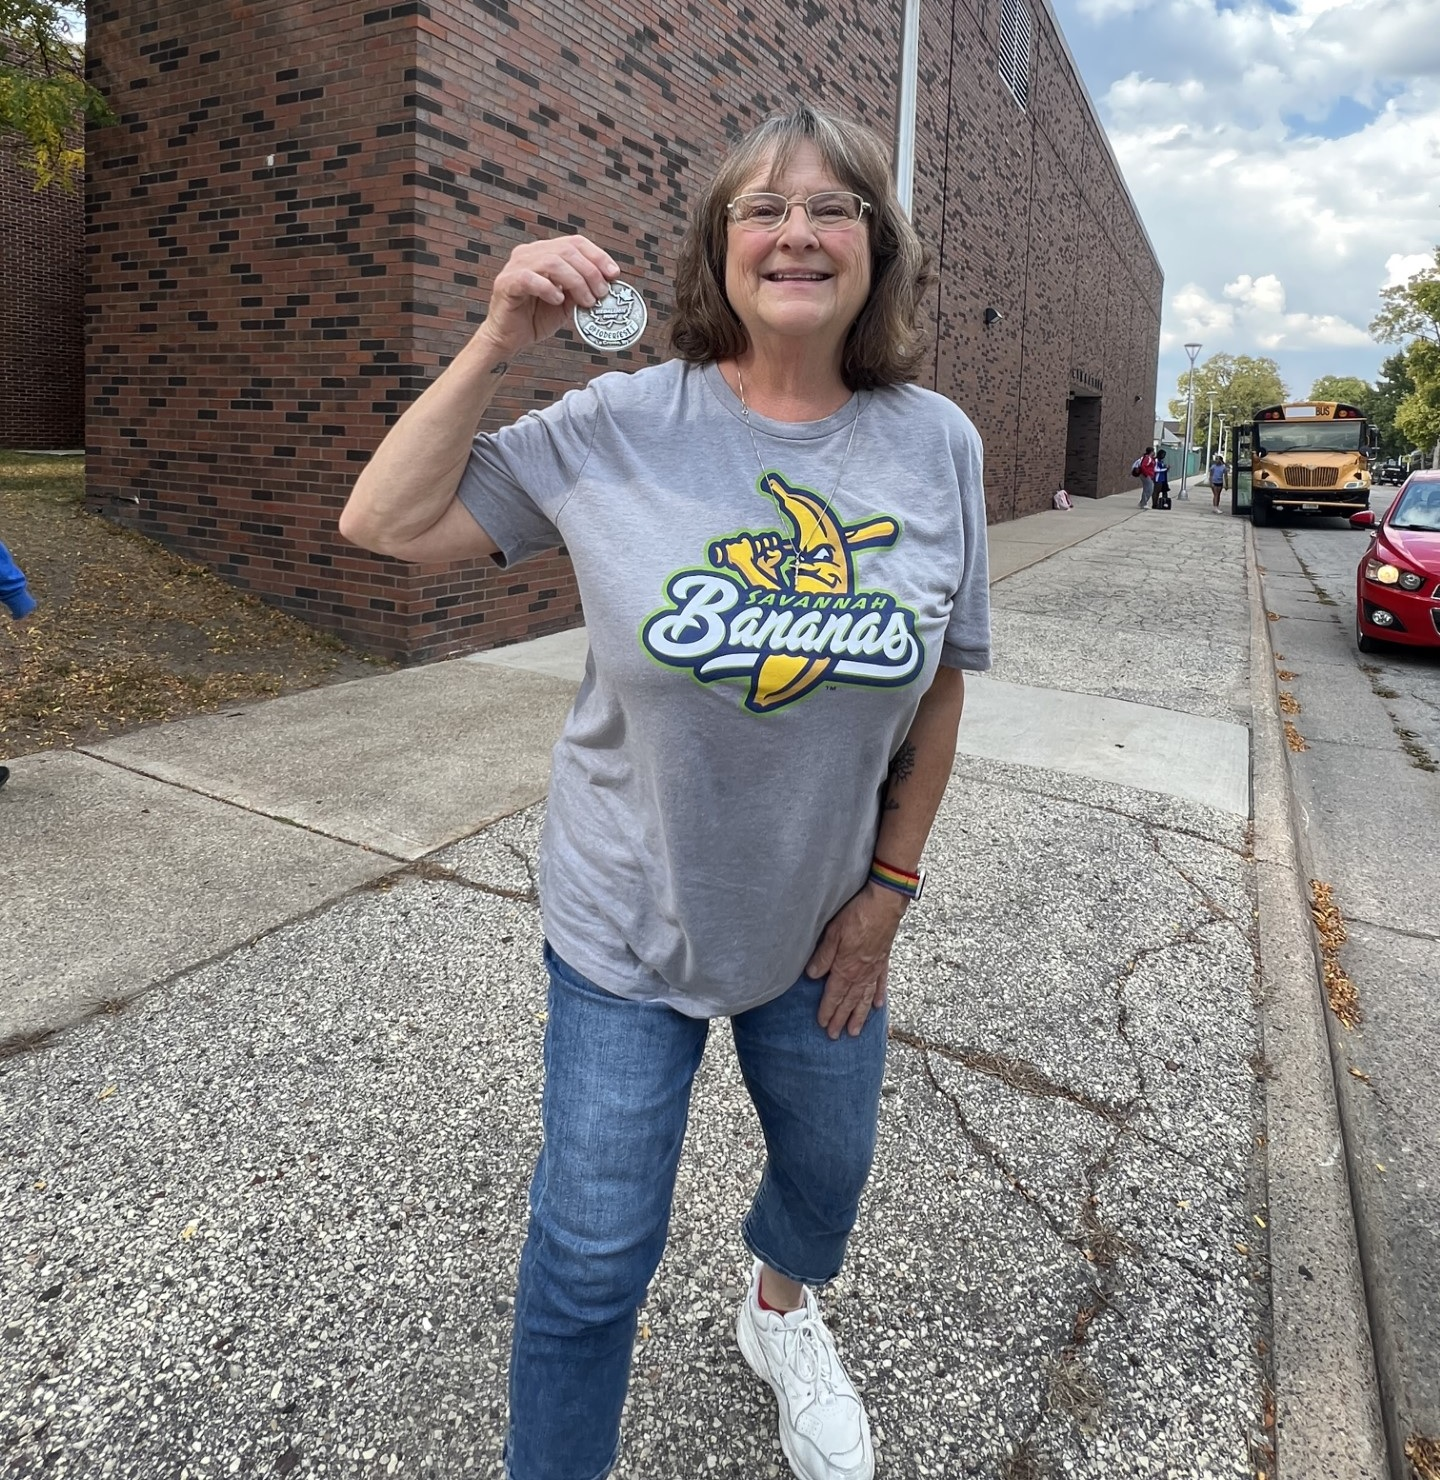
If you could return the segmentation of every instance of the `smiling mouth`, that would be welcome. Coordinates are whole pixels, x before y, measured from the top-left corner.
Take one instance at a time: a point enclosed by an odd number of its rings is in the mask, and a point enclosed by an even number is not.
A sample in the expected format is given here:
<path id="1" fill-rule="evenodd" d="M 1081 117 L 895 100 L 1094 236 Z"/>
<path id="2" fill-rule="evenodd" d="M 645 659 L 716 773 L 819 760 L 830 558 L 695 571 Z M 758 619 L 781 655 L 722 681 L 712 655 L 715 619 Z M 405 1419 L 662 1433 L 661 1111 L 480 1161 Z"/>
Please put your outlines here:
<path id="1" fill-rule="evenodd" d="M 784 271 L 764 274 L 765 280 L 778 283 L 793 282 L 823 282 L 831 280 L 832 274 L 821 272 L 805 272 Z"/>

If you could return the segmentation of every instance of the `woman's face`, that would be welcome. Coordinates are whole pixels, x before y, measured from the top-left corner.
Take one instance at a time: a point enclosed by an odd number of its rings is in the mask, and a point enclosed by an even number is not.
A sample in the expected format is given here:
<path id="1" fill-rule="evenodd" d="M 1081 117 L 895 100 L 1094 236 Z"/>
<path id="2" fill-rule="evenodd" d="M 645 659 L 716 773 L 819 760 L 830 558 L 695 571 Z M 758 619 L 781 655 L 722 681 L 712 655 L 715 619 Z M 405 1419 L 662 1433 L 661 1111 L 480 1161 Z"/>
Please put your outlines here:
<path id="1" fill-rule="evenodd" d="M 816 353 L 838 356 L 849 329 L 869 297 L 871 270 L 868 227 L 864 219 L 845 230 L 816 232 L 799 202 L 816 193 L 851 188 L 832 174 L 811 143 L 798 147 L 782 175 L 773 177 L 768 161 L 736 193 L 775 191 L 795 203 L 785 224 L 775 232 L 746 231 L 732 221 L 728 227 L 725 284 L 727 296 L 757 352 L 805 341 Z"/>

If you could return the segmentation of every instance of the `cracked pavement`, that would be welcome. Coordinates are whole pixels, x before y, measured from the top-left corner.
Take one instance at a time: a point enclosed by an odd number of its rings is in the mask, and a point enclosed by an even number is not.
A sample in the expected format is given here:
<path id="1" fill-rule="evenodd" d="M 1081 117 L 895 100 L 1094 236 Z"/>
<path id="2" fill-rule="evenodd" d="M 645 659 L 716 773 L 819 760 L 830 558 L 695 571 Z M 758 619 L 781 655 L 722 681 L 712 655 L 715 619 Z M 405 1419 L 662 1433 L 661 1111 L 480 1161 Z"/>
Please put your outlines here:
<path id="1" fill-rule="evenodd" d="M 534 869 L 543 801 L 532 801 L 459 839 L 347 879 L 337 898 L 173 974 L 121 1011 L 91 1017 L 0 1061 L 0 1450 L 8 1473 L 79 1477 L 497 1475 L 511 1298 L 538 1122 L 544 999 Z M 891 1041 L 875 1170 L 845 1270 L 821 1304 L 872 1417 L 879 1476 L 1018 1480 L 1253 1477 L 1266 1448 L 1269 1318 L 1255 890 L 1247 819 L 1160 791 L 962 754 L 932 833 L 926 901 L 906 919 L 893 956 Z M 1242 526 L 1177 506 L 1117 522 L 994 585 L 999 679 L 1247 723 L 1249 651 Z M 716 1023 L 697 1082 L 668 1250 L 643 1312 L 618 1477 L 785 1476 L 771 1400 L 735 1350 L 732 1319 L 749 1267 L 736 1232 L 764 1154 L 723 1021 Z M 311 825 L 327 836 L 350 836 L 318 800 Z"/>

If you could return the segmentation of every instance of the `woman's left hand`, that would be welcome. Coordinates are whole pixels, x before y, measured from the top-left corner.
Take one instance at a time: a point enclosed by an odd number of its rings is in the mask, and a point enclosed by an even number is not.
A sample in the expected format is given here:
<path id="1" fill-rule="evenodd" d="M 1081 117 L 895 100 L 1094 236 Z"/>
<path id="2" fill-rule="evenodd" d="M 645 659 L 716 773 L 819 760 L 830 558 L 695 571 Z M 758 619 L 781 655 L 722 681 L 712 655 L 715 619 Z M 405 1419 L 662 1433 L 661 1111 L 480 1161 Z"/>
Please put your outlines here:
<path id="1" fill-rule="evenodd" d="M 907 900 L 897 892 L 867 884 L 839 910 L 827 925 L 804 973 L 814 979 L 829 976 L 818 1011 L 818 1023 L 833 1041 L 845 1031 L 858 1036 L 872 1008 L 882 1007 L 886 999 L 889 955 Z"/>

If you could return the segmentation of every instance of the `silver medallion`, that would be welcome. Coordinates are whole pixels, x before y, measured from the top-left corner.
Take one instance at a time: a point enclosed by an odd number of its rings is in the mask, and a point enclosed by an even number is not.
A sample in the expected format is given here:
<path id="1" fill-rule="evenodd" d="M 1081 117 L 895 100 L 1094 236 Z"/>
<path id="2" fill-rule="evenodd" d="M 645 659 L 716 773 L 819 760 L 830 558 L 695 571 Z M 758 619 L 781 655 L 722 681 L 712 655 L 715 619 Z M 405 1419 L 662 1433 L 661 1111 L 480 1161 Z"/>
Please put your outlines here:
<path id="1" fill-rule="evenodd" d="M 637 290 L 618 280 L 611 284 L 606 296 L 590 308 L 575 307 L 574 314 L 576 330 L 584 341 L 597 350 L 612 350 L 628 348 L 639 340 L 645 331 L 648 316 L 644 300 Z"/>

